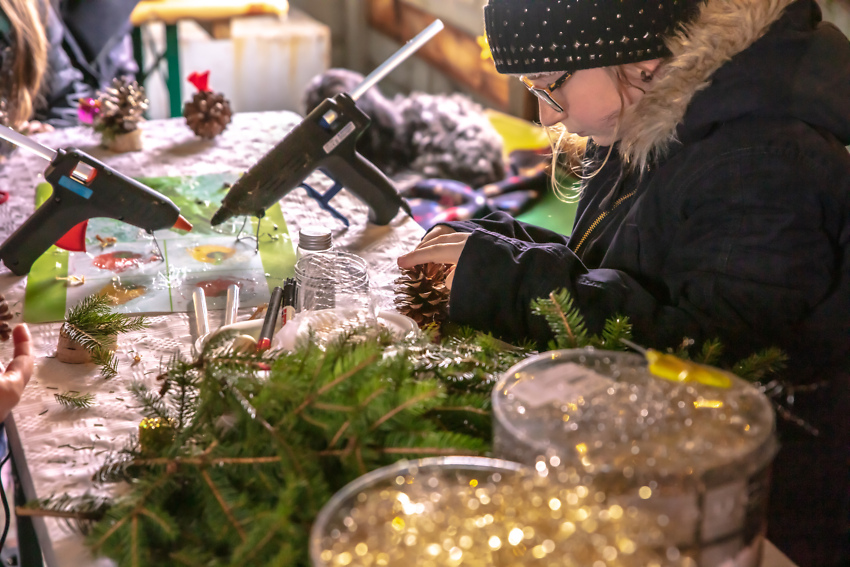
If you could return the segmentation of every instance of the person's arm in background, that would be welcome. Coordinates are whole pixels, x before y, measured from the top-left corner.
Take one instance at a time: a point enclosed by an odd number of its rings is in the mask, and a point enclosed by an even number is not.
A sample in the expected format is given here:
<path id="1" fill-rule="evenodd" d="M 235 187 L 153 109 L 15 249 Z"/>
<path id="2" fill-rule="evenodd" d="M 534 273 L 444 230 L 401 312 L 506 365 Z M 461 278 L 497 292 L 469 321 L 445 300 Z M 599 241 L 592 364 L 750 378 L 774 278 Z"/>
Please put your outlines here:
<path id="1" fill-rule="evenodd" d="M 32 354 L 32 342 L 30 333 L 26 324 L 20 324 L 13 330 L 14 352 L 13 358 L 0 377 L 0 421 L 4 420 L 20 400 L 22 393 L 32 374 L 34 361 Z"/>
<path id="2" fill-rule="evenodd" d="M 63 47 L 64 36 L 66 32 L 60 19 L 51 5 L 47 3 L 45 7 L 45 30 L 47 42 L 47 67 L 41 92 L 41 99 L 34 109 L 34 120 L 59 128 L 79 125 L 78 112 L 78 100 L 95 95 L 95 89 L 85 83 L 83 73 L 75 67 Z"/>

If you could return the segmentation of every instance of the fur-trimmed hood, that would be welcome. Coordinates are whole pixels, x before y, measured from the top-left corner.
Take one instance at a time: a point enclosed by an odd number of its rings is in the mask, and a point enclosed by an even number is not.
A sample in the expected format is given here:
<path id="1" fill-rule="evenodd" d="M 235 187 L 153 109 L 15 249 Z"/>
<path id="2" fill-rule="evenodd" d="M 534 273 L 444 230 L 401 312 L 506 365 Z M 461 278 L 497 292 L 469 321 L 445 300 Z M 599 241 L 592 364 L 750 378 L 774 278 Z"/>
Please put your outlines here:
<path id="1" fill-rule="evenodd" d="M 626 112 L 622 123 L 619 149 L 624 161 L 642 170 L 654 156 L 663 156 L 678 142 L 686 142 L 704 137 L 717 124 L 749 115 L 765 117 L 793 117 L 835 134 L 845 145 L 850 143 L 850 46 L 846 37 L 833 25 L 821 22 L 821 11 L 814 0 L 707 0 L 694 20 L 669 39 L 667 44 L 673 56 L 659 69 L 657 80 L 640 101 Z"/>

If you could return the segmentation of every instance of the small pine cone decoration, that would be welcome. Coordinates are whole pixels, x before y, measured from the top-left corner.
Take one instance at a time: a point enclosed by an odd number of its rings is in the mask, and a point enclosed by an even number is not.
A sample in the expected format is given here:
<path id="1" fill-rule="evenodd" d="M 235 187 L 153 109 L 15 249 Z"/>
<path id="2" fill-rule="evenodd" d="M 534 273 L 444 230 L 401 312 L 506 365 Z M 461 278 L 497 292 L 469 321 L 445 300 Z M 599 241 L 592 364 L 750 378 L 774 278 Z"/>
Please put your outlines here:
<path id="1" fill-rule="evenodd" d="M 196 135 L 206 139 L 211 139 L 222 133 L 231 120 L 232 112 L 229 101 L 222 94 L 209 91 L 195 93 L 192 100 L 184 104 L 183 115 L 186 119 L 187 124 Z"/>
<path id="2" fill-rule="evenodd" d="M 7 341 L 11 338 L 12 330 L 8 322 L 8 321 L 12 319 L 13 315 L 10 310 L 8 303 L 4 296 L 0 293 L 0 340 Z"/>
<path id="3" fill-rule="evenodd" d="M 231 121 L 232 113 L 230 103 L 223 94 L 211 91 L 209 87 L 209 70 L 202 73 L 192 72 L 187 79 L 199 90 L 193 96 L 192 100 L 185 103 L 183 111 L 187 124 L 194 133 L 202 138 L 211 139 L 221 134 Z"/>
<path id="4" fill-rule="evenodd" d="M 117 136 L 135 131 L 139 128 L 139 123 L 144 120 L 143 114 L 147 110 L 149 102 L 144 88 L 135 81 L 130 81 L 125 77 L 113 79 L 112 85 L 103 92 L 98 93 L 99 112 L 96 117 L 94 123 L 95 130 L 102 133 L 105 141 L 109 141 Z"/>
<path id="5" fill-rule="evenodd" d="M 421 329 L 432 324 L 440 325 L 447 319 L 450 290 L 444 285 L 451 268 L 451 264 L 439 264 L 429 263 L 402 270 L 402 276 L 395 280 L 396 290 L 396 296 L 394 303 L 398 311 L 414 320 Z"/>

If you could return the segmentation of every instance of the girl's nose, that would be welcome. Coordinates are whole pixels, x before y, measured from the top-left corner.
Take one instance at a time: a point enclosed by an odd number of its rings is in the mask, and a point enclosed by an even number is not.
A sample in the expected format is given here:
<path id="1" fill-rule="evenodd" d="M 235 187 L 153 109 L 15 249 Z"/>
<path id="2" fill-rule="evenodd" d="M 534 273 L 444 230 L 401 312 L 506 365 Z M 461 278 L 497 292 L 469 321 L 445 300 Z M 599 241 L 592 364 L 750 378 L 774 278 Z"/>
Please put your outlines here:
<path id="1" fill-rule="evenodd" d="M 545 126 L 553 126 L 562 120 L 566 115 L 566 110 L 563 114 L 558 112 L 542 100 L 538 100 L 539 115 L 541 124 Z"/>

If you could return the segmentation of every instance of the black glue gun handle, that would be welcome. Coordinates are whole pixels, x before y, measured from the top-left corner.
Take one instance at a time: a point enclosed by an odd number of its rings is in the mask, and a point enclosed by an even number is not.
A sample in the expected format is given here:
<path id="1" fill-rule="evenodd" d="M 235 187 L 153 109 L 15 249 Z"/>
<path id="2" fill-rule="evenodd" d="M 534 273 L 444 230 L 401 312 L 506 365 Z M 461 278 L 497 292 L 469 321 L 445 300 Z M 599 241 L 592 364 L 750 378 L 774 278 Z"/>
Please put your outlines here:
<path id="1" fill-rule="evenodd" d="M 36 260 L 67 232 L 76 225 L 96 215 L 94 211 L 80 203 L 73 203 L 74 199 L 62 199 L 54 194 L 40 206 L 0 247 L 0 256 L 5 266 L 18 275 L 27 274 Z"/>
<path id="2" fill-rule="evenodd" d="M 334 180 L 341 183 L 361 200 L 369 206 L 369 220 L 378 225 L 388 225 L 398 212 L 401 202 L 401 198 L 391 181 L 373 164 L 364 158 L 357 152 L 353 152 L 353 156 L 347 159 L 337 155 L 330 156 L 323 165 Z"/>

